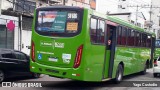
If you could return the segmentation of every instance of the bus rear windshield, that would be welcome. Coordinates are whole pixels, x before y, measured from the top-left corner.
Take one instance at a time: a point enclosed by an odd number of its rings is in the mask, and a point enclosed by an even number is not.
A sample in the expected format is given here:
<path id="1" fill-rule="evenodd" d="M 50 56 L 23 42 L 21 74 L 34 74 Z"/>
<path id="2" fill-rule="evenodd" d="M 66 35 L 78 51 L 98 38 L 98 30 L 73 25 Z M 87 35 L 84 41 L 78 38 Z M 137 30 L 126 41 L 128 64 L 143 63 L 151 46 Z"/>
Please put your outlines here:
<path id="1" fill-rule="evenodd" d="M 35 28 L 38 33 L 42 35 L 49 36 L 58 36 L 58 37 L 60 36 L 65 37 L 70 36 L 74 36 L 80 33 L 81 23 L 80 19 L 81 20 L 82 20 L 81 15 L 81 11 L 79 10 L 52 10 L 48 11 L 50 10 L 39 10 L 37 14 L 37 21 L 36 28 Z"/>

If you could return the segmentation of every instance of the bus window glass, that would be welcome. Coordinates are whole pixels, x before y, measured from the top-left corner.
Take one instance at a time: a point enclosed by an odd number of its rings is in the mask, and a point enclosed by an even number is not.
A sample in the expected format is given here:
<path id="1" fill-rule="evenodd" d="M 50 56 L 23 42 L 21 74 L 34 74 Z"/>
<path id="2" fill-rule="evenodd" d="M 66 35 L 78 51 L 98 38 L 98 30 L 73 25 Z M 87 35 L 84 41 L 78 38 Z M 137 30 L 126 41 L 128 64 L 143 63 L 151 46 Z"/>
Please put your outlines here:
<path id="1" fill-rule="evenodd" d="M 91 42 L 94 43 L 98 43 L 103 44 L 104 42 L 104 34 L 105 24 L 103 20 L 95 19 L 96 18 L 91 18 L 91 23 L 90 27 L 91 35 Z"/>
<path id="2" fill-rule="evenodd" d="M 151 36 L 149 34 L 147 37 L 146 47 L 151 47 Z"/>
<path id="3" fill-rule="evenodd" d="M 138 32 L 136 32 L 135 35 L 135 46 L 139 46 L 138 45 L 140 41 L 140 37 L 139 39 L 140 36 L 140 33 Z"/>
<path id="4" fill-rule="evenodd" d="M 90 21 L 91 25 L 90 23 L 91 36 L 91 42 L 96 43 L 97 38 L 96 33 L 97 20 L 98 19 L 91 18 L 91 23 Z"/>
<path id="5" fill-rule="evenodd" d="M 67 12 L 63 12 L 53 11 L 39 11 L 38 17 L 38 21 L 37 30 L 40 31 L 46 31 L 61 32 L 65 32 L 65 26 L 67 14 Z"/>
<path id="6" fill-rule="evenodd" d="M 118 27 L 120 28 L 116 31 L 118 32 L 117 37 L 117 44 L 120 45 L 121 45 L 121 35 L 122 27 Z"/>
<path id="7" fill-rule="evenodd" d="M 131 30 L 131 34 L 130 41 L 130 46 L 134 46 L 135 38 L 135 31 L 133 30 Z"/>
<path id="8" fill-rule="evenodd" d="M 146 43 L 147 35 L 146 34 L 142 34 L 142 47 L 146 47 Z"/>
<path id="9" fill-rule="evenodd" d="M 36 30 L 39 34 L 50 36 L 67 36 L 71 35 L 73 36 L 78 33 L 80 25 L 80 15 L 77 11 L 61 10 L 58 11 L 54 10 L 49 11 L 41 10 L 43 11 L 38 11 L 37 19 Z"/>
<path id="10" fill-rule="evenodd" d="M 97 39 L 98 43 L 104 43 L 104 33 L 105 25 L 104 21 L 100 20 L 98 20 L 98 24 L 97 33 L 97 37 L 98 41 Z"/>
<path id="11" fill-rule="evenodd" d="M 130 46 L 131 46 L 132 41 L 131 40 L 131 29 L 128 29 L 127 32 L 128 37 L 127 38 L 127 45 Z"/>
<path id="12" fill-rule="evenodd" d="M 142 45 L 141 46 L 142 40 L 142 35 L 143 34 L 139 33 L 139 39 L 138 46 L 141 47 Z"/>
<path id="13" fill-rule="evenodd" d="M 125 26 L 122 30 L 122 34 L 121 41 L 121 45 L 126 45 L 126 29 Z"/>

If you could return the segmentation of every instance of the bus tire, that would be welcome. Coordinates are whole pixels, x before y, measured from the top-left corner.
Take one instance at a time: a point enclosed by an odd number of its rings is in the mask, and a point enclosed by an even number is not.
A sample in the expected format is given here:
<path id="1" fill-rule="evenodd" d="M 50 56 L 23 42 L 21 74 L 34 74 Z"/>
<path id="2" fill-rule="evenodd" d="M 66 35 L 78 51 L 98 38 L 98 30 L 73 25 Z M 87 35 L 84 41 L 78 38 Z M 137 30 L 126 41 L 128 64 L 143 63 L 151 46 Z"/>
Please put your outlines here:
<path id="1" fill-rule="evenodd" d="M 140 74 L 145 75 L 146 74 L 147 66 L 145 63 L 144 70 L 140 72 L 142 73 Z"/>
<path id="2" fill-rule="evenodd" d="M 121 82 L 123 78 L 123 68 L 121 64 L 119 64 L 116 72 L 115 83 L 117 83 L 117 84 Z"/>
<path id="3" fill-rule="evenodd" d="M 157 73 L 153 73 L 153 76 L 156 77 L 157 77 Z"/>
<path id="4" fill-rule="evenodd" d="M 5 77 L 5 75 L 3 71 L 1 69 L 0 72 L 0 82 L 4 81 Z"/>
<path id="5" fill-rule="evenodd" d="M 32 76 L 34 78 L 40 78 L 40 75 L 42 74 L 37 73 L 33 73 Z"/>

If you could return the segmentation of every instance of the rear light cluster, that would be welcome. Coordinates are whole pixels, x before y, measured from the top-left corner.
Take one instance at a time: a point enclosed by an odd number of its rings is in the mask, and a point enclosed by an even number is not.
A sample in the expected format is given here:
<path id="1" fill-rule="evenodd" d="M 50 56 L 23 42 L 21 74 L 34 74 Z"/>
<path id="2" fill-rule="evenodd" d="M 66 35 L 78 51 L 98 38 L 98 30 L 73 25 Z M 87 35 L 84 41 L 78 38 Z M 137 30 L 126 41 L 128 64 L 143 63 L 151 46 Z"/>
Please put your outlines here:
<path id="1" fill-rule="evenodd" d="M 35 61 L 35 45 L 33 41 L 32 40 L 31 47 L 31 58 L 34 63 Z"/>
<path id="2" fill-rule="evenodd" d="M 157 66 L 157 60 L 154 61 L 154 66 Z"/>
<path id="3" fill-rule="evenodd" d="M 76 56 L 75 59 L 74 66 L 72 67 L 77 68 L 80 66 L 82 56 L 83 46 L 84 45 L 80 45 L 78 49 L 77 50 Z"/>

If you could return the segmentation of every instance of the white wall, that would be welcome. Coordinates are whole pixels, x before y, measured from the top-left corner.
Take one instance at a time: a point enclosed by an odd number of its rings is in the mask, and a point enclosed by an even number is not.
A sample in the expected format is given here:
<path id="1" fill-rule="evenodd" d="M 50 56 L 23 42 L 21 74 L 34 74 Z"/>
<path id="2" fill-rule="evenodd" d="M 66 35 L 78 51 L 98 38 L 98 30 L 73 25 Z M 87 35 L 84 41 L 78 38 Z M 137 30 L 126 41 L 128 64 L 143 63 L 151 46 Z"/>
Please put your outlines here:
<path id="1" fill-rule="evenodd" d="M 14 7 L 13 6 L 13 4 L 5 0 L 2 0 L 2 4 L 1 8 L 6 10 L 6 9 Z"/>
<path id="2" fill-rule="evenodd" d="M 96 11 L 100 12 L 104 14 L 106 14 L 108 12 L 113 13 L 117 13 L 118 9 L 118 1 L 120 0 L 96 0 Z"/>
<path id="3" fill-rule="evenodd" d="M 31 36 L 32 32 L 31 31 L 23 30 L 22 31 L 22 44 L 23 48 L 22 46 L 22 52 L 23 52 L 29 55 L 30 53 L 30 49 L 28 49 L 28 46 L 32 45 L 31 44 Z"/>

